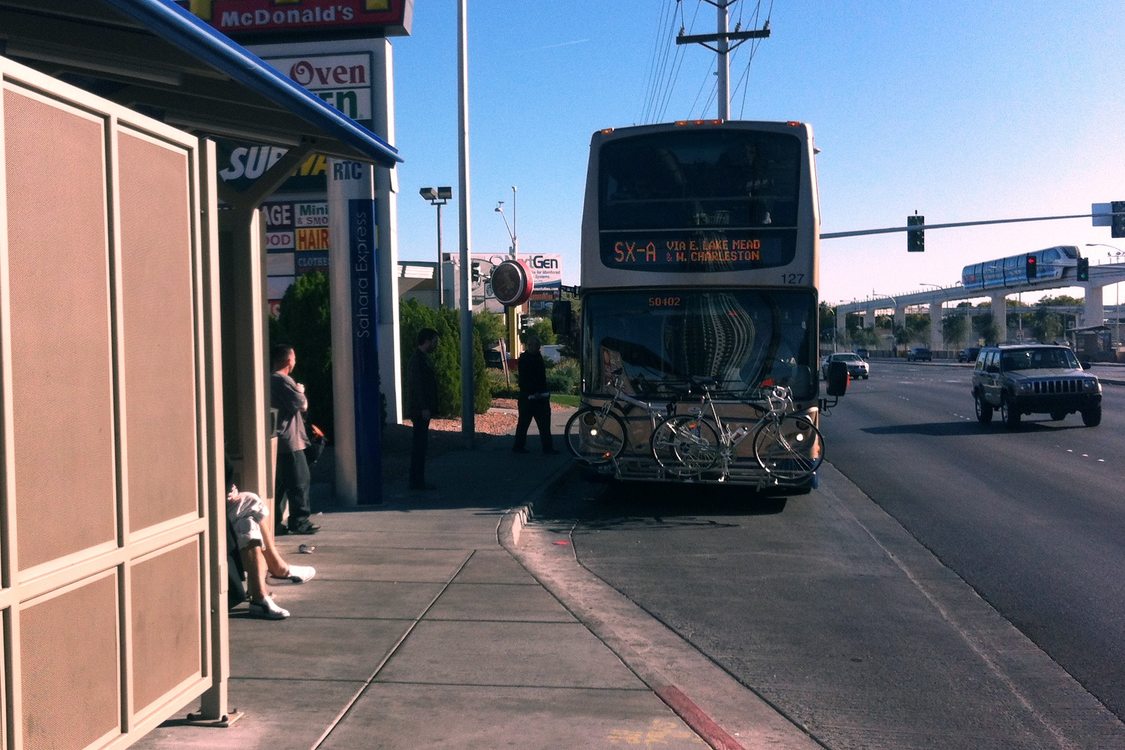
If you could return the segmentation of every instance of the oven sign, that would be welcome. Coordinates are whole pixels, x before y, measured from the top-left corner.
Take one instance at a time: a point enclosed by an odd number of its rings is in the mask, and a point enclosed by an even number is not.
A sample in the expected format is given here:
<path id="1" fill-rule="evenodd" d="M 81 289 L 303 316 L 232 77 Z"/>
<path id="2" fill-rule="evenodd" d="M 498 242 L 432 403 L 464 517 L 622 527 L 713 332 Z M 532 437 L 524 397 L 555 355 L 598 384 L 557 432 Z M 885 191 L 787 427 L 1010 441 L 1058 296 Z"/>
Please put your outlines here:
<path id="1" fill-rule="evenodd" d="M 369 124 L 372 120 L 372 55 L 368 53 L 309 55 L 297 57 L 263 57 L 264 61 L 281 73 L 351 118 Z"/>

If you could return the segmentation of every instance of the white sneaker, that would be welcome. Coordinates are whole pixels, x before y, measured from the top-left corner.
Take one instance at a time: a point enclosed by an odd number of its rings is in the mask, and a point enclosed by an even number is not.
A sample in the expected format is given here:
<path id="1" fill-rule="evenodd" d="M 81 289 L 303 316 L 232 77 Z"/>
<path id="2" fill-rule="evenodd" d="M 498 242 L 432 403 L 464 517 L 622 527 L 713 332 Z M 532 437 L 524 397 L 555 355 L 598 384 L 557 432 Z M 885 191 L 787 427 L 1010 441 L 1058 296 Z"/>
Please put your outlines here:
<path id="1" fill-rule="evenodd" d="M 270 596 L 265 596 L 261 601 L 257 602 L 251 601 L 249 605 L 249 616 L 262 619 L 277 620 L 285 619 L 289 617 L 290 613 L 276 604 Z"/>
<path id="2" fill-rule="evenodd" d="M 284 576 L 276 576 L 269 574 L 268 579 L 272 581 L 281 582 L 290 582 L 296 584 L 301 584 L 306 582 L 315 577 L 316 571 L 314 567 L 310 566 L 290 565 L 288 574 Z"/>

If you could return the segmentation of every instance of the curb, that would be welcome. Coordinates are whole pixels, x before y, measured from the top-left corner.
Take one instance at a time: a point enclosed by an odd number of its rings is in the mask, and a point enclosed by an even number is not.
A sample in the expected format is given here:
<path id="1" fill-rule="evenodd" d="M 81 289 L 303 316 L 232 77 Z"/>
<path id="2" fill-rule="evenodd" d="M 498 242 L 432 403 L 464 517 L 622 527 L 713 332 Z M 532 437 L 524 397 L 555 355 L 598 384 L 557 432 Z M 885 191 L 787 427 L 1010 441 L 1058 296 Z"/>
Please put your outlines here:
<path id="1" fill-rule="evenodd" d="M 546 479 L 521 506 L 510 509 L 502 517 L 497 530 L 498 542 L 558 601 L 609 650 L 694 733 L 714 750 L 742 750 L 766 746 L 783 750 L 812 750 L 823 746 L 802 727 L 752 689 L 740 683 L 682 637 L 576 562 L 580 576 L 543 567 L 533 551 L 519 549 L 523 529 L 534 516 L 534 504 L 568 472 L 579 467 L 572 459 Z"/>

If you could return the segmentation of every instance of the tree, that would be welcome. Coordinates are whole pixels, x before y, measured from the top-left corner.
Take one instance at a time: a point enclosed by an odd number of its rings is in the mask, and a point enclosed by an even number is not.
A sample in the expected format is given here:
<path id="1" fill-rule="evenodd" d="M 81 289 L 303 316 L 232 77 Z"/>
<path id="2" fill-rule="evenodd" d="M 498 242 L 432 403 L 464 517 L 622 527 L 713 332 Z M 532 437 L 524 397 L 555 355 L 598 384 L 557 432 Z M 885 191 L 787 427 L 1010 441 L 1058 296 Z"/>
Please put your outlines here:
<path id="1" fill-rule="evenodd" d="M 941 323 L 943 340 L 947 345 L 959 346 L 963 343 L 968 329 L 968 322 L 966 316 L 960 313 L 954 313 L 949 315 L 944 316 Z"/>
<path id="2" fill-rule="evenodd" d="M 553 330 L 552 324 L 549 319 L 539 319 L 529 328 L 527 333 L 535 335 L 542 344 L 552 344 L 556 343 L 557 337 Z"/>
<path id="3" fill-rule="evenodd" d="M 506 339 L 506 322 L 503 315 L 485 311 L 473 315 L 474 328 L 484 347 L 489 348 L 498 341 Z"/>
<path id="4" fill-rule="evenodd" d="M 309 403 L 308 421 L 317 424 L 332 434 L 334 426 L 333 405 L 329 283 L 327 275 L 319 271 L 299 276 L 283 295 L 277 320 L 270 318 L 270 345 L 287 344 L 296 349 L 297 361 L 294 378 L 305 385 Z"/>
<path id="5" fill-rule="evenodd" d="M 429 327 L 437 331 L 439 336 L 438 346 L 432 355 L 438 382 L 438 414 L 442 416 L 456 416 L 460 414 L 462 397 L 461 384 L 460 328 L 458 311 L 446 309 L 436 310 L 426 307 L 413 298 L 402 302 L 400 306 L 400 336 L 401 354 L 404 365 L 416 349 L 417 334 L 423 328 Z M 473 409 L 475 413 L 484 413 L 491 405 L 491 392 L 485 373 L 485 361 L 480 337 L 474 320 L 473 337 Z"/>
<path id="6" fill-rule="evenodd" d="M 820 341 L 829 342 L 833 341 L 835 336 L 836 316 L 837 311 L 836 307 L 830 306 L 824 302 L 820 302 L 818 310 L 818 324 L 820 335 Z"/>
<path id="7" fill-rule="evenodd" d="M 907 340 L 911 340 L 921 342 L 928 342 L 930 338 L 931 322 L 928 315 L 919 313 L 910 313 L 905 316 L 905 327 L 907 334 Z"/>

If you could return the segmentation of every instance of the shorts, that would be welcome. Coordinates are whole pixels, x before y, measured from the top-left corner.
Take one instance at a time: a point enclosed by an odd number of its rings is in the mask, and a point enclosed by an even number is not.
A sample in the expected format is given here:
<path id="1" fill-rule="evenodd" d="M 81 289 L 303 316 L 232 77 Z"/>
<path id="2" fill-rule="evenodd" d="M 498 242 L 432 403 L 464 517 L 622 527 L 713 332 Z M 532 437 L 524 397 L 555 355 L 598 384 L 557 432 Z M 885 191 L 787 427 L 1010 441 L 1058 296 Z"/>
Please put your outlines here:
<path id="1" fill-rule="evenodd" d="M 269 510 L 258 495 L 251 492 L 240 492 L 228 496 L 227 503 L 228 520 L 235 532 L 239 549 L 245 549 L 255 545 L 264 546 L 260 523 L 269 516 Z"/>

